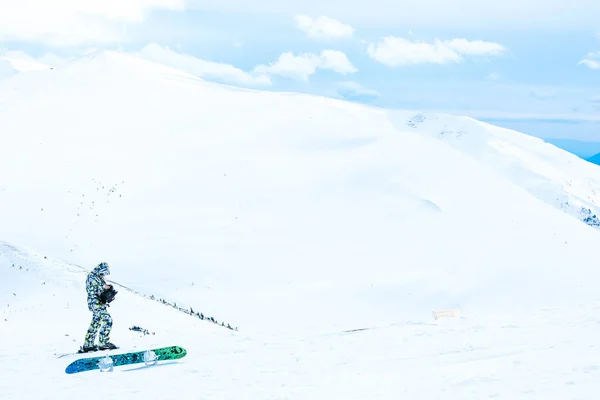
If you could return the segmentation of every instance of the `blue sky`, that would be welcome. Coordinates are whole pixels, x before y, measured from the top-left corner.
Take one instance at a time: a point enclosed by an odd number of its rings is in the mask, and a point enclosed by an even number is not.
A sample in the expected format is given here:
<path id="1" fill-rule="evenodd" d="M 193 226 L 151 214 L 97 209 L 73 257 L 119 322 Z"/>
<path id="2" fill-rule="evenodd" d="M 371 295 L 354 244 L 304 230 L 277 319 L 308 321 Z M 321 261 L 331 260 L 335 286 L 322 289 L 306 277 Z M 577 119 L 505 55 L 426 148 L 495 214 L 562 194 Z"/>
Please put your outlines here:
<path id="1" fill-rule="evenodd" d="M 298 91 L 336 97 L 386 107 L 463 114 L 541 137 L 600 141 L 600 12 L 600 2 L 588 0 L 557 1 L 530 0 L 526 3 L 510 0 L 502 3 L 479 0 L 461 0 L 460 7 L 441 0 L 402 1 L 380 0 L 363 1 L 341 0 L 293 2 L 282 0 L 256 0 L 251 3 L 235 0 L 212 2 L 200 0 L 127 0 L 80 5 L 69 0 L 58 0 L 50 5 L 42 0 L 7 0 L 0 13 L 0 35 L 5 50 L 22 50 L 36 59 L 48 52 L 67 58 L 80 55 L 92 47 L 138 52 L 151 42 L 159 46 L 143 55 L 188 66 L 207 79 L 266 90 Z M 228 64 L 238 69 L 233 71 L 173 58 L 173 52 L 192 56 L 202 60 Z M 287 60 L 278 58 L 289 52 Z"/>

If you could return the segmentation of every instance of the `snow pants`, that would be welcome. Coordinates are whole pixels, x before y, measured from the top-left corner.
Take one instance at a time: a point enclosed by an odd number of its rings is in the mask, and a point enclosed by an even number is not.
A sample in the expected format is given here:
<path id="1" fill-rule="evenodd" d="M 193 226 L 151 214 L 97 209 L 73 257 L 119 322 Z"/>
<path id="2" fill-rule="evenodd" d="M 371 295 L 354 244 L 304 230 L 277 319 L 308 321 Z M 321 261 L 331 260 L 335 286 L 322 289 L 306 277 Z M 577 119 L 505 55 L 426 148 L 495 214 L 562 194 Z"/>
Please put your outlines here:
<path id="1" fill-rule="evenodd" d="M 92 319 L 85 337 L 84 347 L 93 346 L 95 341 L 96 336 L 99 330 L 99 345 L 101 346 L 109 342 L 109 337 L 112 326 L 112 319 L 107 310 L 106 304 L 92 304 Z"/>

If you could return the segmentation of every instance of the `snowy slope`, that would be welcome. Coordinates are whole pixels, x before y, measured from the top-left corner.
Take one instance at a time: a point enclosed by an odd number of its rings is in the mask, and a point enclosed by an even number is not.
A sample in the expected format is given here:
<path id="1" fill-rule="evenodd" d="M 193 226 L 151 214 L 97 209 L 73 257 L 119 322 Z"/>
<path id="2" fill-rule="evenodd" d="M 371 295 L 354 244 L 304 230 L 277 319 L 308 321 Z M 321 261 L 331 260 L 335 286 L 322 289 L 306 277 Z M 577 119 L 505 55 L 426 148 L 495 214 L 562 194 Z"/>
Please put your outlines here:
<path id="1" fill-rule="evenodd" d="M 600 189 L 600 169 L 577 156 L 548 143 L 541 139 L 479 121 L 471 118 L 446 115 L 433 115 L 394 111 L 389 116 L 399 129 L 409 129 L 440 140 L 479 162 L 485 167 L 517 184 L 538 198 L 600 230 Z"/>
<path id="2" fill-rule="evenodd" d="M 575 308 L 563 307 L 520 313 L 434 320 L 428 316 L 349 332 L 332 331 L 319 334 L 297 334 L 285 335 L 235 332 L 181 313 L 159 303 L 139 297 L 118 286 L 119 293 L 109 309 L 114 321 L 111 339 L 122 348 L 105 354 L 177 344 L 186 348 L 188 354 L 183 359 L 150 367 L 140 364 L 115 368 L 112 372 L 93 371 L 72 375 L 63 373 L 68 363 L 82 356 L 73 355 L 57 358 L 60 354 L 73 351 L 81 344 L 90 316 L 85 304 L 84 269 L 0 242 L 0 356 L 0 391 L 4 400 L 73 398 L 104 399 L 108 395 L 131 400 L 157 398 L 168 400 L 204 398 L 233 399 L 394 399 L 402 397 L 422 400 L 499 398 L 522 399 L 594 399 L 597 393 L 600 368 L 597 338 L 600 333 L 597 303 L 587 303 Z M 134 325 L 149 330 L 147 335 L 128 329 Z"/>
<path id="3" fill-rule="evenodd" d="M 101 388 L 106 384 L 93 379 L 85 379 L 83 384 L 72 384 L 78 380 L 65 374 L 65 367 L 78 356 L 72 355 L 59 358 L 62 354 L 76 352 L 81 345 L 92 315 L 87 309 L 85 286 L 86 270 L 78 266 L 56 261 L 39 254 L 25 250 L 0 241 L 0 343 L 0 365 L 2 398 L 7 400 L 31 398 L 42 399 L 53 399 L 58 395 L 67 398 L 79 398 L 87 393 L 86 398 L 96 399 L 107 394 Z M 232 331 L 177 311 L 156 301 L 145 299 L 116 284 L 119 292 L 112 306 L 108 309 L 114 319 L 111 340 L 119 344 L 122 350 L 136 350 L 177 344 L 193 350 L 196 356 L 207 351 L 198 344 L 198 337 L 208 340 L 216 336 L 226 343 L 231 340 Z M 124 396 L 127 390 L 132 391 L 147 389 L 139 385 L 109 388 L 109 392 Z M 136 326 L 147 330 L 148 334 L 128 329 Z M 180 373 L 190 369 L 183 366 L 175 369 Z M 133 366 L 134 370 L 143 368 L 144 364 Z"/>
<path id="4" fill-rule="evenodd" d="M 204 312 L 247 332 L 323 332 L 392 323 L 431 314 L 432 310 L 457 307 L 472 314 L 575 304 L 596 297 L 594 256 L 600 233 L 540 200 L 506 178 L 487 169 L 477 160 L 409 127 L 400 129 L 387 111 L 311 96 L 243 90 L 207 83 L 181 71 L 117 53 L 101 52 L 39 77 L 36 81 L 18 75 L 0 84 L 0 93 L 28 93 L 6 99 L 0 119 L 4 134 L 0 160 L 0 204 L 0 237 L 55 257 L 89 267 L 105 260 L 113 266 L 114 277 L 125 285 Z"/>

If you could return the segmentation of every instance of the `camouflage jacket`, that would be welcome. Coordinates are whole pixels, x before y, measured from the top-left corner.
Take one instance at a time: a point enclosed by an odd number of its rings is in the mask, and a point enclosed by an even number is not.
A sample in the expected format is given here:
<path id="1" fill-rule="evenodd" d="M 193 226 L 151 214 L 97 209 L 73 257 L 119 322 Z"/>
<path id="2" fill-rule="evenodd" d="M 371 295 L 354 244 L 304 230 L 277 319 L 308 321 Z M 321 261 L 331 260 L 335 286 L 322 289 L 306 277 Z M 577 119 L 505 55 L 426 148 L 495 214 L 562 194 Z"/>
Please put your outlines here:
<path id="1" fill-rule="evenodd" d="M 100 296 L 104 290 L 105 281 L 103 277 L 97 273 L 96 268 L 88 274 L 86 281 L 87 301 L 89 310 L 92 311 L 99 307 L 104 306 L 100 300 Z"/>

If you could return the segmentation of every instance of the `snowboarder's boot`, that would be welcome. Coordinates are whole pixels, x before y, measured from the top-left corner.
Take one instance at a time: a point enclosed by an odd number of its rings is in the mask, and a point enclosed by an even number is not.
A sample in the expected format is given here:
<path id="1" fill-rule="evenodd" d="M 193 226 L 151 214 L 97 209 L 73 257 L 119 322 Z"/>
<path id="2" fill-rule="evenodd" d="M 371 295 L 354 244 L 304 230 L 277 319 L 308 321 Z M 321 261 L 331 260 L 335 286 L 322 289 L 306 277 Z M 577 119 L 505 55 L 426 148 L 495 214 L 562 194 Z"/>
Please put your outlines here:
<path id="1" fill-rule="evenodd" d="M 82 346 L 78 352 L 78 353 L 82 353 L 93 352 L 98 350 L 98 346 L 94 345 L 90 346 L 83 345 L 85 346 Z"/>
<path id="2" fill-rule="evenodd" d="M 117 349 L 119 348 L 115 345 L 109 342 L 109 343 L 104 344 L 99 346 L 98 349 L 101 350 L 110 350 Z"/>

